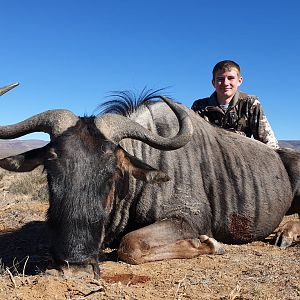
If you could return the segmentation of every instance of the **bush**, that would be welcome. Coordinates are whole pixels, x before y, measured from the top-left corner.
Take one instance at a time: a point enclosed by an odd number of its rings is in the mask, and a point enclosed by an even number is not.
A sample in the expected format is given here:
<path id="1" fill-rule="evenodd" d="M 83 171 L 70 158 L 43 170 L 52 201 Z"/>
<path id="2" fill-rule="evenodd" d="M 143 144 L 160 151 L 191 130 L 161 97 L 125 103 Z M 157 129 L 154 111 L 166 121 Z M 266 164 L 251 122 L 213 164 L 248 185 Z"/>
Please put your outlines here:
<path id="1" fill-rule="evenodd" d="M 22 176 L 18 176 L 16 180 L 10 185 L 9 189 L 8 189 L 10 193 L 15 194 L 21 194 L 31 196 L 33 200 L 46 201 L 48 201 L 49 198 L 48 193 L 48 186 L 47 181 L 46 174 L 39 172 L 34 171 L 26 174 L 22 174 Z"/>

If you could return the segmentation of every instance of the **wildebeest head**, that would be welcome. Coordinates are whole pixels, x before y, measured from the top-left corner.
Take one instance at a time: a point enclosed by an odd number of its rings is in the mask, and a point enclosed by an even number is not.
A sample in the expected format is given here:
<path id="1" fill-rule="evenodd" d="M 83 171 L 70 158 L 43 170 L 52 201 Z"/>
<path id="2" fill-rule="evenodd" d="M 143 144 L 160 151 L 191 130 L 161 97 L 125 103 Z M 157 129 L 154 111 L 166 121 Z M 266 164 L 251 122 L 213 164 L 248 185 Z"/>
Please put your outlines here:
<path id="1" fill-rule="evenodd" d="M 169 180 L 168 176 L 127 153 L 119 144 L 123 139 L 128 138 L 139 140 L 155 148 L 167 151 L 180 148 L 190 140 L 193 131 L 190 119 L 182 109 L 167 98 L 157 96 L 167 103 L 177 116 L 181 128 L 175 137 L 165 138 L 157 135 L 149 131 L 137 123 L 121 115 L 107 113 L 97 117 L 78 117 L 68 110 L 52 110 L 41 113 L 14 125 L 0 126 L 0 139 L 7 139 L 16 138 L 32 132 L 44 132 L 49 133 L 51 140 L 46 146 L 0 160 L 0 167 L 13 171 L 20 172 L 30 171 L 43 164 L 47 172 L 50 204 L 48 212 L 48 224 L 51 242 L 51 254 L 56 264 L 61 265 L 65 263 L 82 265 L 87 264 L 97 265 L 99 249 L 104 239 L 106 223 L 114 201 L 120 191 L 117 187 L 118 183 L 123 177 L 125 173 L 129 173 L 136 178 L 148 182 L 159 182 Z M 149 96 L 147 100 L 151 99 L 155 96 Z"/>

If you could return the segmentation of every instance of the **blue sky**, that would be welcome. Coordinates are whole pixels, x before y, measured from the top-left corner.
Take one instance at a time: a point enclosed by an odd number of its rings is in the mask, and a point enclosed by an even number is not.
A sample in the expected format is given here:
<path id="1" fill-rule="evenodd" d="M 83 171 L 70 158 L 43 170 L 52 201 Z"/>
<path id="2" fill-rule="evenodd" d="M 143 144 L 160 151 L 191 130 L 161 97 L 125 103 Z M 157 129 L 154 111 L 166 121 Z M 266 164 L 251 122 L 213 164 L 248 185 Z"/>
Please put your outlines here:
<path id="1" fill-rule="evenodd" d="M 93 114 L 96 107 L 105 100 L 110 91 L 123 90 L 141 91 L 145 87 L 156 89 L 167 87 L 166 94 L 190 107 L 194 100 L 208 96 L 214 91 L 211 82 L 211 70 L 215 63 L 224 59 L 233 59 L 241 65 L 244 82 L 240 89 L 247 93 L 258 95 L 268 118 L 278 139 L 293 140 L 300 140 L 300 128 L 299 124 L 300 100 L 298 93 L 300 78 L 300 27 L 299 22 L 300 0 L 277 1 L 265 0 L 240 1 L 200 0 L 150 0 L 72 1 L 56 0 L 46 1 L 25 0 L 1 1 L 1 44 L 0 48 L 1 60 L 1 75 L 0 86 L 19 81 L 20 86 L 0 98 L 2 105 L 0 116 L 0 124 L 9 124 L 18 122 L 32 115 L 49 109 L 60 108 L 71 109 L 76 115 Z M 22 138 L 36 138 L 47 139 L 46 134 L 32 134 Z"/>

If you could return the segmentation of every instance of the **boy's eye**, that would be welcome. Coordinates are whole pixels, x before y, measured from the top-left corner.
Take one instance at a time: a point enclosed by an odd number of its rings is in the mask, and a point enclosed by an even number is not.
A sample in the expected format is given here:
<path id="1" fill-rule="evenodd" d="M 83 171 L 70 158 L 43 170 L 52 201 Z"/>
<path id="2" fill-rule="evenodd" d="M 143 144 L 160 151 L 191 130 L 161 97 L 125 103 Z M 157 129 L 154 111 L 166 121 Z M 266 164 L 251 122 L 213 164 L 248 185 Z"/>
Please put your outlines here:
<path id="1" fill-rule="evenodd" d="M 225 81 L 225 78 L 228 78 L 226 79 L 230 81 L 235 79 L 235 77 L 233 76 L 229 76 L 227 77 L 217 77 L 217 82 L 221 82 Z"/>

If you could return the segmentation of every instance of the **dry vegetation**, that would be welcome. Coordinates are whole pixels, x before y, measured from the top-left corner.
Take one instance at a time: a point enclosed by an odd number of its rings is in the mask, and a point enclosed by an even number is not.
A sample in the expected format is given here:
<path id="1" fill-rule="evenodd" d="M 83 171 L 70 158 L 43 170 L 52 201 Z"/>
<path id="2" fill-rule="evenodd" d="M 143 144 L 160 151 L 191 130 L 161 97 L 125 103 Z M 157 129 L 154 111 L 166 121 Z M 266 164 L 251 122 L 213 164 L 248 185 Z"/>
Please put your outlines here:
<path id="1" fill-rule="evenodd" d="M 48 241 L 45 226 L 45 214 L 48 206 L 47 197 L 47 183 L 41 168 L 31 173 L 16 174 L 0 170 L 0 275 L 0 299 L 156 299 L 220 299 L 224 300 L 253 299 L 300 299 L 300 245 L 296 245 L 288 249 L 280 249 L 269 243 L 257 242 L 241 246 L 225 245 L 226 253 L 221 256 L 215 256 L 207 255 L 188 260 L 173 260 L 134 266 L 116 261 L 108 261 L 101 263 L 102 275 L 100 280 L 96 281 L 91 277 L 79 273 L 76 277 L 64 277 L 45 275 L 45 269 L 47 264 L 48 250 Z"/>
<path id="2" fill-rule="evenodd" d="M 13 184 L 12 183 L 8 189 L 8 192 L 14 195 L 25 195 L 30 196 L 32 200 L 47 201 L 48 201 L 48 197 L 47 180 L 46 175 L 39 170 L 37 173 L 37 171 L 29 173 L 25 173 L 20 176 L 17 177 Z"/>

